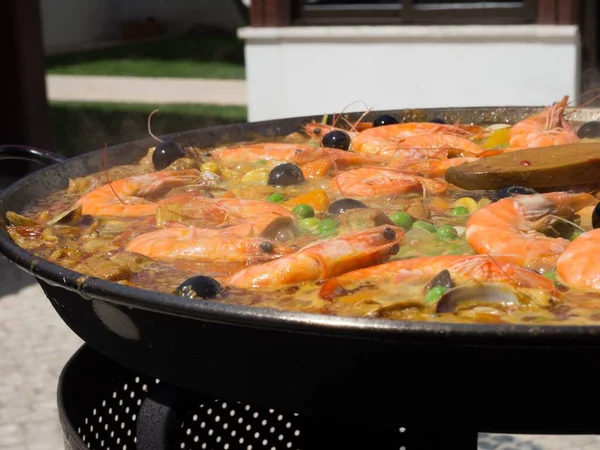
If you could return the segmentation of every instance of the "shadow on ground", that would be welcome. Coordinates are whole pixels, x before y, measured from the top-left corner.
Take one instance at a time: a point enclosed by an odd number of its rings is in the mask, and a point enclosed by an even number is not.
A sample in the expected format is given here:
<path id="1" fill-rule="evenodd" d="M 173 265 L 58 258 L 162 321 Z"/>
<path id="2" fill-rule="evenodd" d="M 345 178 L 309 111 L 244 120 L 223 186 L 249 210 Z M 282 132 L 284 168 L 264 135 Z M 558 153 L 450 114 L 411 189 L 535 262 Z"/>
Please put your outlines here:
<path id="1" fill-rule="evenodd" d="M 37 282 L 34 277 L 28 273 L 13 264 L 5 258 L 0 256 L 0 298 L 9 294 L 13 294 L 26 287 Z"/>

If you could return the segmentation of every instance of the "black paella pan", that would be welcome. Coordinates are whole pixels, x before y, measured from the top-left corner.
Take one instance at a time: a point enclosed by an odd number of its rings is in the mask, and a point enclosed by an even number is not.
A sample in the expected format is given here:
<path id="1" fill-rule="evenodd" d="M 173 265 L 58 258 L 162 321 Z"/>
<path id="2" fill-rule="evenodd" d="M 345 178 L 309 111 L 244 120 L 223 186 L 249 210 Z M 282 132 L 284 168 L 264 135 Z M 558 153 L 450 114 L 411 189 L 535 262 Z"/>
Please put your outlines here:
<path id="1" fill-rule="evenodd" d="M 20 210 L 22 206 L 67 185 L 69 178 L 82 176 L 103 169 L 103 150 L 99 150 L 49 166 L 15 183 L 0 194 L 0 252 L 15 264 L 35 276 L 63 321 L 89 345 L 119 363 L 172 384 L 225 399 L 232 399 L 320 417 L 366 423 L 409 426 L 413 423 L 428 424 L 437 429 L 463 426 L 479 431 L 570 433 L 593 433 L 600 430 L 600 417 L 591 406 L 600 403 L 600 327 L 457 324 L 396 321 L 308 314 L 200 301 L 134 288 L 73 272 L 41 259 L 14 244 L 7 233 L 5 215 L 8 210 Z M 302 124 L 321 117 L 306 117 L 219 127 L 186 132 L 168 137 L 184 145 L 209 146 L 264 136 L 275 137 L 297 131 Z M 449 121 L 488 123 L 515 122 L 535 112 L 537 108 L 467 108 L 385 111 L 372 112 L 366 121 L 387 112 L 404 121 L 421 121 L 439 117 Z M 107 160 L 111 166 L 137 161 L 155 141 L 148 140 L 109 147 Z M 580 109 L 570 117 L 577 121 L 588 121 L 600 116 L 600 109 Z M 32 151 L 4 147 L 0 157 L 28 158 Z M 36 150 L 32 158 L 47 164 L 53 156 Z"/>

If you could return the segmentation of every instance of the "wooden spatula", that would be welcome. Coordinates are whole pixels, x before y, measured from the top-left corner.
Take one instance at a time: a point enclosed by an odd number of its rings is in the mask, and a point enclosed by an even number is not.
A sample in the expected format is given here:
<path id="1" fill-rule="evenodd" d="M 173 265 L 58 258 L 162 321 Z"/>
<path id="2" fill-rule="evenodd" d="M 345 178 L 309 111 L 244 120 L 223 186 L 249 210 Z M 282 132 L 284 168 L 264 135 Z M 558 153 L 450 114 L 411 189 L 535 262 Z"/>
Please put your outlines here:
<path id="1" fill-rule="evenodd" d="M 500 189 L 504 187 L 515 185 L 533 188 L 563 188 L 576 185 L 600 183 L 600 142 L 591 142 L 558 146 L 534 148 L 509 152 L 499 155 L 485 158 L 448 169 L 445 176 L 446 181 L 464 189 L 474 190 L 483 189 Z"/>

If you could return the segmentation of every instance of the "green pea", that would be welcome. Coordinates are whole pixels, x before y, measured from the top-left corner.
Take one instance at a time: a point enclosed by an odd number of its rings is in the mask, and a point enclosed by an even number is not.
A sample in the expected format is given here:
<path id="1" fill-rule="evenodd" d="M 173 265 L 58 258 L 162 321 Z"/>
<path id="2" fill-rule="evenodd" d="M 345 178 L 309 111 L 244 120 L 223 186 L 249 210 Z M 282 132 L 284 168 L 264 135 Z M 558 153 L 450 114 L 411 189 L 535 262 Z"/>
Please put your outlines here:
<path id="1" fill-rule="evenodd" d="M 582 234 L 582 232 L 580 231 L 576 231 L 570 236 L 569 240 L 573 241 L 576 238 Z"/>
<path id="2" fill-rule="evenodd" d="M 329 218 L 326 218 L 322 220 L 317 229 L 319 233 L 323 234 L 327 234 L 336 231 L 339 226 L 338 222 L 333 219 Z"/>
<path id="3" fill-rule="evenodd" d="M 435 233 L 437 238 L 443 241 L 448 241 L 453 240 L 457 238 L 457 233 L 453 226 L 446 225 L 441 225 L 437 230 Z"/>
<path id="4" fill-rule="evenodd" d="M 258 164 L 264 165 L 268 162 L 266 160 L 262 159 L 255 162 Z"/>
<path id="5" fill-rule="evenodd" d="M 415 228 L 419 228 L 424 229 L 432 233 L 435 233 L 436 229 L 434 225 L 428 222 L 422 220 L 418 220 L 413 223 L 412 227 Z"/>
<path id="6" fill-rule="evenodd" d="M 285 199 L 284 195 L 279 193 L 274 193 L 268 196 L 267 196 L 266 200 L 270 202 L 277 203 L 282 203 Z"/>
<path id="7" fill-rule="evenodd" d="M 317 230 L 320 223 L 321 223 L 321 219 L 315 217 L 311 217 L 309 218 L 305 218 L 298 221 L 298 228 L 303 232 L 308 233 Z"/>
<path id="8" fill-rule="evenodd" d="M 392 213 L 389 217 L 397 226 L 401 227 L 407 231 L 412 227 L 413 223 L 413 219 L 408 213 L 401 211 Z"/>
<path id="9" fill-rule="evenodd" d="M 309 205 L 303 204 L 299 204 L 294 207 L 291 211 L 291 212 L 299 218 L 302 219 L 314 217 L 314 212 L 313 208 Z"/>
<path id="10" fill-rule="evenodd" d="M 447 292 L 447 288 L 446 288 L 442 286 L 437 286 L 432 288 L 426 293 L 424 301 L 427 304 L 439 301 L 439 300 L 443 294 Z"/>
<path id="11" fill-rule="evenodd" d="M 543 276 L 555 282 L 558 281 L 557 274 L 555 271 L 549 271 L 544 273 L 543 272 Z"/>
<path id="12" fill-rule="evenodd" d="M 469 210 L 465 207 L 461 206 L 459 206 L 452 209 L 451 214 L 451 215 L 458 216 L 467 215 L 469 214 Z"/>

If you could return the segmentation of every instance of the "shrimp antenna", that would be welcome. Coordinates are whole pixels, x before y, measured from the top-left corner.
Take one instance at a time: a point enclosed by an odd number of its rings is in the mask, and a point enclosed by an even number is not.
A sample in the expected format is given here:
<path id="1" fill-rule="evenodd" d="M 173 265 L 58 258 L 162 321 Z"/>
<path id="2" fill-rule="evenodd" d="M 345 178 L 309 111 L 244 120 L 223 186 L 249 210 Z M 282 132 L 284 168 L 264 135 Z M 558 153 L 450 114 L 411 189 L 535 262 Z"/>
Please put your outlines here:
<path id="1" fill-rule="evenodd" d="M 107 145 L 106 143 L 105 146 L 103 153 L 103 158 L 104 172 L 109 186 L 112 191 L 120 202 L 125 205 L 126 203 L 120 197 L 112 185 L 109 174 L 107 166 L 107 153 L 106 149 Z"/>
<path id="2" fill-rule="evenodd" d="M 561 221 L 570 225 L 571 225 L 580 231 L 584 232 L 586 231 L 584 228 L 577 224 L 565 218 L 558 216 L 553 215 L 549 215 L 549 217 L 551 217 L 557 220 L 557 221 Z"/>
<path id="3" fill-rule="evenodd" d="M 151 126 L 151 120 L 153 115 L 159 111 L 157 108 L 150 113 L 148 117 L 147 122 L 148 131 L 151 137 L 152 137 L 156 140 L 162 143 L 163 141 L 152 133 Z"/>
<path id="4" fill-rule="evenodd" d="M 342 119 L 345 123 L 351 127 L 351 131 L 357 132 L 357 130 L 354 124 L 351 123 L 347 118 L 343 117 L 342 118 Z"/>
<path id="5" fill-rule="evenodd" d="M 357 100 L 345 106 L 339 114 L 337 118 L 335 118 L 335 113 L 334 115 L 334 119 L 332 125 L 333 126 L 335 126 L 338 120 L 340 119 L 347 108 L 357 103 L 362 103 L 365 108 L 365 109 L 369 109 L 367 103 L 361 100 Z"/>
<path id="6" fill-rule="evenodd" d="M 600 94 L 598 94 L 593 97 L 579 106 L 573 108 L 573 111 L 564 114 L 566 115 L 570 115 L 582 108 L 592 103 L 598 99 L 600 98 Z M 582 94 L 582 96 L 592 92 L 596 90 L 592 90 Z M 574 103 L 579 100 L 581 96 L 571 102 L 569 103 Z"/>
<path id="7" fill-rule="evenodd" d="M 361 123 L 365 116 L 371 112 L 373 108 L 371 107 L 372 108 L 367 108 L 365 111 L 359 118 L 352 126 L 355 131 L 358 131 L 356 127 L 357 127 L 359 123 Z"/>

